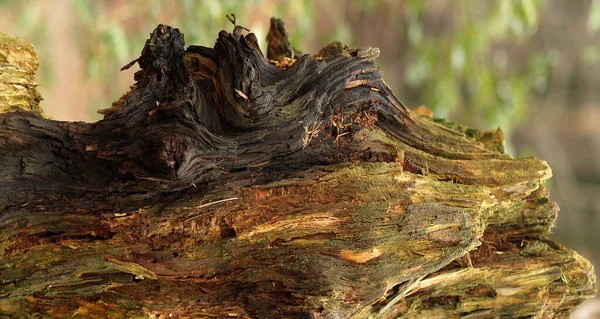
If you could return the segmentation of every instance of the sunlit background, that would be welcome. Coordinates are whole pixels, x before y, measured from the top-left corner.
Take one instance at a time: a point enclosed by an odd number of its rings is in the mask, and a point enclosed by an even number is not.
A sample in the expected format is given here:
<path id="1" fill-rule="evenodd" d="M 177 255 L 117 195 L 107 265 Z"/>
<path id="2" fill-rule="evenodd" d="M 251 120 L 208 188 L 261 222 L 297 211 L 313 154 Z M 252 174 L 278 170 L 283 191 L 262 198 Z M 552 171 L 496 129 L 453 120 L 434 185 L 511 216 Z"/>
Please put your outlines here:
<path id="1" fill-rule="evenodd" d="M 353 47 L 374 46 L 381 48 L 379 63 L 387 83 L 409 108 L 427 105 L 437 116 L 478 128 L 491 129 L 501 126 L 506 133 L 508 151 L 514 156 L 535 156 L 549 162 L 555 177 L 547 183 L 552 197 L 562 207 L 554 237 L 589 258 L 596 266 L 600 263 L 600 0 L 540 1 L 536 0 L 386 1 L 361 0 L 279 1 L 219 1 L 30 0 L 22 1 L 0 0 L 0 31 L 26 39 L 34 44 L 41 61 L 37 77 L 44 100 L 42 106 L 48 116 L 61 120 L 95 121 L 101 118 L 95 111 L 110 106 L 132 83 L 134 69 L 120 73 L 119 68 L 138 56 L 148 35 L 159 22 L 180 28 L 188 44 L 212 46 L 219 31 L 233 29 L 225 14 L 235 13 L 240 24 L 252 30 L 261 41 L 265 39 L 270 16 L 284 19 L 293 46 L 302 51 L 314 53 L 330 42 L 338 40 Z M 600 317 L 600 301 L 591 301 L 577 311 L 575 318 Z"/>

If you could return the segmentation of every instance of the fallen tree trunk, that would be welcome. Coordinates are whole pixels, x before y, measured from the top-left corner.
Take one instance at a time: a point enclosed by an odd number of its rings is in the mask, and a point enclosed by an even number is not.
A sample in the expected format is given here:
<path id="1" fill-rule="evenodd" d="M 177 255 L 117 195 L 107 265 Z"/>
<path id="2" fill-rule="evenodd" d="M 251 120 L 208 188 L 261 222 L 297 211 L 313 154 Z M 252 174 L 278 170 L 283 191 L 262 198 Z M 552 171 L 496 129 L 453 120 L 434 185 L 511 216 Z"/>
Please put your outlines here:
<path id="1" fill-rule="evenodd" d="M 239 25 L 231 32 L 221 31 L 214 47 L 184 46 L 183 33 L 161 24 L 153 32 L 136 62 L 141 68 L 130 91 L 103 112 L 104 119 L 95 123 L 60 122 L 43 117 L 32 78 L 38 63 L 31 46 L 4 35 L 0 39 L 0 190 L 0 235 L 2 246 L 0 267 L 0 314 L 8 316 L 111 318 L 135 317 L 178 318 L 267 318 L 520 317 L 561 317 L 595 293 L 595 280 L 590 262 L 546 237 L 559 211 L 541 184 L 552 175 L 546 163 L 534 158 L 514 159 L 503 153 L 503 132 L 481 132 L 415 115 L 400 103 L 385 84 L 375 63 L 379 50 L 374 48 L 350 49 L 334 43 L 315 56 L 297 56 L 280 21 L 273 20 L 265 59 L 253 33 L 244 35 Z"/>

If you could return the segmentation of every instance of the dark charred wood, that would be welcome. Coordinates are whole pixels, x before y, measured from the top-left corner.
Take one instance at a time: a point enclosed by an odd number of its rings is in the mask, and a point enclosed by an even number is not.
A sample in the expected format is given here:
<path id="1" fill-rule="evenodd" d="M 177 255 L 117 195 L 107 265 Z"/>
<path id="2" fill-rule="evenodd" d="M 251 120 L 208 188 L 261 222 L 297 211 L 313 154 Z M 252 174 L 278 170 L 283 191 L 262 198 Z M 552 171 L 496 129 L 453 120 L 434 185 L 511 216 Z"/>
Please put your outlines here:
<path id="1" fill-rule="evenodd" d="M 286 70 L 270 64 L 241 37 L 237 38 L 230 33 L 222 33 L 213 49 L 191 46 L 185 54 L 182 34 L 176 29 L 161 24 L 152 33 L 139 58 L 135 60 L 142 69 L 136 73 L 134 88 L 110 109 L 101 111 L 106 118 L 98 123 L 64 123 L 47 120 L 35 114 L 22 112 L 2 114 L 0 118 L 8 131 L 37 127 L 35 132 L 25 132 L 18 141 L 10 140 L 3 144 L 1 173 L 5 178 L 0 183 L 20 191 L 5 198 L 1 206 L 18 206 L 39 197 L 37 187 L 49 188 L 44 194 L 77 196 L 82 192 L 90 195 L 89 184 L 105 194 L 113 189 L 115 198 L 143 192 L 152 197 L 162 194 L 191 190 L 218 180 L 218 185 L 228 182 L 230 178 L 248 178 L 229 174 L 259 163 L 267 163 L 260 168 L 263 182 L 274 180 L 294 162 L 302 163 L 300 169 L 319 164 L 324 165 L 347 161 L 355 150 L 336 147 L 333 143 L 338 133 L 330 131 L 334 111 L 340 119 L 353 119 L 357 113 L 389 121 L 388 130 L 397 130 L 413 120 L 383 82 L 369 50 L 354 58 L 340 56 L 320 61 L 305 55 Z M 360 124 L 343 122 L 346 134 L 356 131 Z M 311 143 L 320 134 L 319 142 Z"/>
<path id="2" fill-rule="evenodd" d="M 285 58 L 298 58 L 302 53 L 293 48 L 290 42 L 289 37 L 282 20 L 275 18 L 271 18 L 270 23 L 270 27 L 269 32 L 267 35 L 268 46 L 267 51 L 267 58 L 276 61 L 280 61 Z"/>

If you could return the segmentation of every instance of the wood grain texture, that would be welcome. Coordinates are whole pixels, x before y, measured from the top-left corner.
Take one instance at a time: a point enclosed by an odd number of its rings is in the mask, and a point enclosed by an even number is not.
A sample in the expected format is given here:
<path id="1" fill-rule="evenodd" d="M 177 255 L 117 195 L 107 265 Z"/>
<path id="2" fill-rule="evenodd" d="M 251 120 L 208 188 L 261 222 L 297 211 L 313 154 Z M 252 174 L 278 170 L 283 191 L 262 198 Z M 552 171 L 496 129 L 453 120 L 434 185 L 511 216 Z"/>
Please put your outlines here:
<path id="1" fill-rule="evenodd" d="M 375 62 L 380 50 L 373 48 L 353 49 L 336 44 L 316 56 L 284 56 L 268 62 L 259 50 L 255 37 L 221 31 L 213 48 L 185 45 L 181 31 L 161 24 L 152 33 L 136 62 L 141 68 L 130 91 L 103 112 L 104 119 L 95 123 L 62 122 L 45 119 L 27 96 L 23 106 L 0 99 L 0 287 L 0 315 L 16 317 L 147 318 L 293 318 L 542 317 L 561 317 L 595 293 L 595 280 L 590 262 L 547 237 L 559 210 L 541 184 L 552 175 L 546 162 L 533 158 L 514 159 L 503 153 L 503 132 L 483 132 L 413 114 L 401 104 L 386 85 Z M 270 40 L 289 44 L 285 30 Z M 32 80 L 34 67 L 22 71 Z M 12 62 L 0 61 L 0 69 Z"/>

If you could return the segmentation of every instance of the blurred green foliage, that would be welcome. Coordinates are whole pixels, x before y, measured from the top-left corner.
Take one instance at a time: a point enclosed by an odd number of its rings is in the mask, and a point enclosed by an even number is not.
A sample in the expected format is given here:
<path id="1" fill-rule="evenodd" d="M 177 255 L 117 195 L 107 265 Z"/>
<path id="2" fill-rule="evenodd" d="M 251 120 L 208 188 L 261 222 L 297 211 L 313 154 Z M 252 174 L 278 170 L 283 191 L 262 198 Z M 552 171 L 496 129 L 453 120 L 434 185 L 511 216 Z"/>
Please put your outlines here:
<path id="1" fill-rule="evenodd" d="M 409 106 L 428 105 L 438 117 L 450 116 L 451 120 L 485 128 L 503 127 L 509 131 L 516 119 L 525 117 L 530 99 L 537 94 L 543 94 L 547 87 L 549 73 L 555 59 L 551 52 L 526 52 L 520 55 L 520 61 L 511 61 L 507 51 L 528 40 L 537 29 L 542 0 L 485 1 L 471 0 L 455 1 L 450 5 L 433 1 L 405 0 L 398 15 L 404 24 L 407 42 L 403 54 L 406 66 L 400 77 L 404 83 L 404 92 L 395 92 Z M 224 15 L 235 12 L 241 24 L 253 20 L 252 13 L 271 3 L 272 11 L 264 16 L 298 16 L 292 28 L 287 27 L 293 45 L 305 52 L 307 39 L 316 37 L 319 44 L 325 42 L 316 36 L 323 31 L 316 28 L 317 20 L 323 18 L 325 4 L 315 1 L 244 1 L 184 0 L 171 2 L 138 0 L 124 2 L 111 0 L 70 0 L 70 4 L 77 17 L 76 27 L 69 36 L 77 37 L 78 51 L 84 56 L 86 80 L 101 88 L 104 93 L 89 104 L 91 114 L 98 109 L 107 107 L 125 91 L 126 87 L 113 83 L 118 76 L 120 67 L 138 56 L 148 34 L 160 21 L 181 28 L 185 35 L 187 43 L 211 46 L 219 29 L 232 29 Z M 32 6 L 37 1 L 1 1 L 0 6 L 15 13 L 20 35 L 37 44 L 36 49 L 44 62 L 52 44 L 44 44 L 45 27 L 41 12 Z M 341 12 L 327 12 L 327 19 L 334 17 L 335 30 L 328 30 L 338 41 L 352 42 L 352 27 L 342 12 L 344 2 L 336 9 L 332 2 L 329 8 Z M 376 14 L 377 8 L 388 5 L 390 1 L 359 0 L 347 2 L 367 14 Z M 450 11 L 442 13 L 450 18 L 451 23 L 432 27 L 428 16 L 437 7 L 451 7 Z M 599 28 L 600 10 L 596 4 L 589 28 Z M 41 82 L 52 82 L 54 73 L 50 67 L 42 63 L 44 77 Z M 590 48 L 588 55 L 591 60 L 598 57 L 598 48 Z M 253 30 L 263 40 L 267 30 Z"/>
<path id="2" fill-rule="evenodd" d="M 486 1 L 466 0 L 453 3 L 451 31 L 437 30 L 433 32 L 425 33 L 424 29 L 428 27 L 424 19 L 428 10 L 427 1 L 410 0 L 405 13 L 409 48 L 409 55 L 405 77 L 408 88 L 410 99 L 431 108 L 436 115 L 444 117 L 454 113 L 453 120 L 484 128 L 500 126 L 509 131 L 518 119 L 524 118 L 533 95 L 544 92 L 553 63 L 552 54 L 543 52 L 526 52 L 520 57 L 520 61 L 510 61 L 507 50 L 529 39 L 538 28 L 541 2 L 537 0 L 505 1 Z"/>
<path id="3" fill-rule="evenodd" d="M 589 13 L 589 18 L 587 22 L 587 28 L 590 33 L 598 33 L 600 30 L 600 1 L 597 0 L 592 1 Z M 584 50 L 583 57 L 584 61 L 590 64 L 597 63 L 600 59 L 600 42 L 596 41 L 594 43 L 587 46 Z"/>

